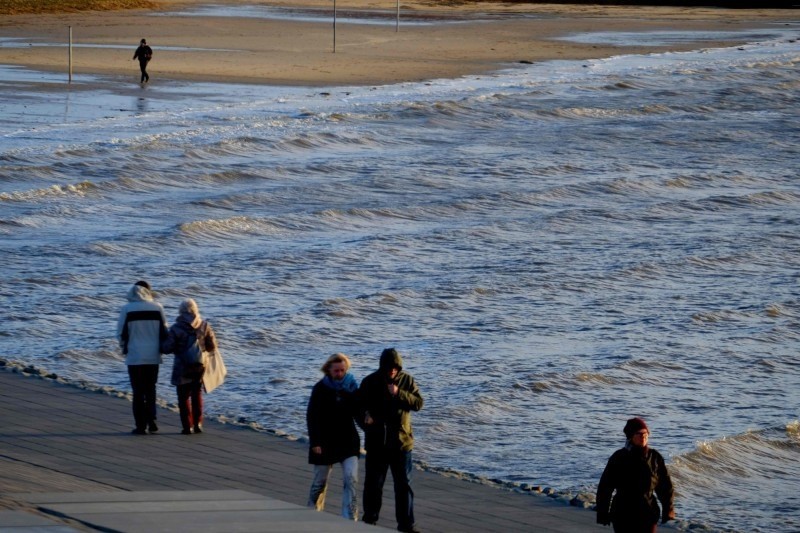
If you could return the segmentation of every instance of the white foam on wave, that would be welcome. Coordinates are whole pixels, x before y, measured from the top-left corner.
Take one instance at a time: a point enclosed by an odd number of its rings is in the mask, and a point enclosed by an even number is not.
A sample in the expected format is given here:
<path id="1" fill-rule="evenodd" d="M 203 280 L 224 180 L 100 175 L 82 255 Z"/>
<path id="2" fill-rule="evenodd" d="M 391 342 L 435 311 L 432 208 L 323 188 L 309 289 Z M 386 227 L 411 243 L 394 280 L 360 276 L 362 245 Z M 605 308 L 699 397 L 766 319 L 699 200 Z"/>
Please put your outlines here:
<path id="1" fill-rule="evenodd" d="M 0 201 L 19 202 L 27 202 L 34 201 L 54 196 L 65 196 L 69 195 L 80 196 L 84 196 L 92 191 L 96 189 L 96 185 L 89 181 L 83 181 L 75 184 L 55 185 L 44 188 L 25 191 L 7 192 L 0 192 Z"/>
<path id="2" fill-rule="evenodd" d="M 458 100 L 466 98 L 485 98 L 488 93 L 494 98 L 517 93 L 570 91 L 582 82 L 591 87 L 600 79 L 622 77 L 618 82 L 634 88 L 636 83 L 629 78 L 656 68 L 677 73 L 702 72 L 712 52 L 721 63 L 757 65 L 761 62 L 780 63 L 790 66 L 799 61 L 796 47 L 791 41 L 797 30 L 776 30 L 777 39 L 750 45 L 744 53 L 736 47 L 714 50 L 629 56 L 587 61 L 556 61 L 524 66 L 520 65 L 488 75 L 370 87 L 346 87 L 324 89 L 159 81 L 146 89 L 134 88 L 117 78 L 77 75 L 69 92 L 35 101 L 35 107 L 41 109 L 43 119 L 31 126 L 29 94 L 0 95 L 0 103 L 4 104 L 4 120 L 0 120 L 0 138 L 4 138 L 4 150 L 26 149 L 35 138 L 39 145 L 71 146 L 76 137 L 74 127 L 101 132 L 108 128 L 115 143 L 142 142 L 162 134 L 216 136 L 213 129 L 191 132 L 181 125 L 182 119 L 193 123 L 200 117 L 236 118 L 244 112 L 256 110 L 267 120 L 306 119 L 339 120 L 350 112 L 408 103 L 416 107 L 451 101 L 450 108 L 437 108 L 439 112 L 456 111 Z M 13 88 L 30 83 L 66 83 L 63 74 L 40 72 L 14 66 L 0 66 L 1 86 Z M 568 111 L 581 115 L 596 113 L 605 116 L 613 111 L 587 108 Z M 631 112 L 658 113 L 657 108 Z"/>
<path id="3" fill-rule="evenodd" d="M 800 502 L 786 498 L 784 487 L 793 486 L 800 475 L 800 422 L 794 420 L 780 426 L 754 430 L 741 434 L 698 443 L 695 450 L 672 458 L 670 468 L 683 505 L 693 510 L 697 521 L 709 523 L 722 530 L 736 531 L 740 513 L 737 503 L 742 497 L 742 492 L 747 492 L 749 502 L 747 513 L 753 515 L 761 515 L 765 523 L 773 523 L 777 530 L 800 530 Z M 694 510 L 696 500 L 704 502 L 704 509 L 699 512 Z M 776 514 L 775 506 L 778 501 L 785 507 Z"/>

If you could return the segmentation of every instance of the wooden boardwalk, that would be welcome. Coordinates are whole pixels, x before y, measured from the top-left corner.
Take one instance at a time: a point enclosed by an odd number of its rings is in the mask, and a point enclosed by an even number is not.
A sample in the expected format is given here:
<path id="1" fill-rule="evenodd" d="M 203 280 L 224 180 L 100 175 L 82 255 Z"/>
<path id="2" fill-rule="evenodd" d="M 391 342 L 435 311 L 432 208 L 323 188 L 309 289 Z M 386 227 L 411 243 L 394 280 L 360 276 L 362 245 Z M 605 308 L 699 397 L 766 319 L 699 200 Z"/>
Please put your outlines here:
<path id="1" fill-rule="evenodd" d="M 158 435 L 132 436 L 131 404 L 126 400 L 0 369 L 0 531 L 28 518 L 33 521 L 57 517 L 48 528 L 30 525 L 28 531 L 197 531 L 222 532 L 245 531 L 370 531 L 396 527 L 391 483 L 388 479 L 379 527 L 346 521 L 336 514 L 340 503 L 340 470 L 335 468 L 327 502 L 327 513 L 317 513 L 305 507 L 311 475 L 306 445 L 261 432 L 207 420 L 204 434 L 181 436 L 177 412 L 160 410 Z M 595 524 L 595 512 L 568 506 L 541 495 L 523 494 L 424 471 L 415 471 L 413 479 L 417 525 L 422 532 L 575 532 L 610 531 Z"/>

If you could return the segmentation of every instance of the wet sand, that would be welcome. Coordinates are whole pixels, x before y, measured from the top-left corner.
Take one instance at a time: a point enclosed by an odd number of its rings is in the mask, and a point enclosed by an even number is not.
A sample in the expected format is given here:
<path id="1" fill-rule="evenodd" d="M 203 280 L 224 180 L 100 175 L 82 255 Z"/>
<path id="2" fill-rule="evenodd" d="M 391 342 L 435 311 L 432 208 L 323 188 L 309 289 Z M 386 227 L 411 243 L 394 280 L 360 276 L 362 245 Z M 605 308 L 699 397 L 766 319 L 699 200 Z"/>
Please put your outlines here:
<path id="1" fill-rule="evenodd" d="M 587 32 L 674 30 L 708 32 L 769 28 L 796 19 L 796 10 L 737 10 L 706 8 L 613 7 L 481 3 L 449 6 L 420 2 L 401 2 L 399 32 L 395 20 L 397 4 L 391 2 L 337 3 L 337 20 L 334 45 L 333 5 L 329 0 L 273 0 L 268 6 L 293 10 L 294 20 L 261 17 L 264 5 L 229 0 L 165 0 L 160 11 L 128 11 L 9 16 L 0 21 L 0 64 L 19 65 L 47 71 L 68 72 L 67 42 L 71 26 L 73 38 L 73 73 L 124 76 L 138 82 L 138 63 L 131 58 L 140 38 L 145 37 L 155 52 L 148 70 L 153 80 L 167 79 L 282 85 L 377 85 L 488 73 L 515 64 L 560 59 L 586 59 L 736 44 L 736 41 L 686 40 L 676 43 L 627 46 L 573 42 L 554 38 Z M 213 4 L 219 12 L 233 16 L 187 16 L 188 12 Z M 368 23 L 351 23 L 352 19 L 368 19 Z M 247 5 L 252 11 L 235 12 Z"/>

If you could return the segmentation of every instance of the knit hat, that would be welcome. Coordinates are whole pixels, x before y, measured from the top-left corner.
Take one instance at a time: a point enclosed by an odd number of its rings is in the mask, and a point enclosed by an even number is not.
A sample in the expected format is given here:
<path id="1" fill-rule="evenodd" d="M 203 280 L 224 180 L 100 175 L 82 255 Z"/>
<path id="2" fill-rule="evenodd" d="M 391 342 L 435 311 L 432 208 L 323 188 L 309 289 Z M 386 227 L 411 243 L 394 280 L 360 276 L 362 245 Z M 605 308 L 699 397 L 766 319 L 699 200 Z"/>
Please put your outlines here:
<path id="1" fill-rule="evenodd" d="M 628 420 L 623 430 L 627 438 L 629 439 L 636 433 L 642 430 L 647 430 L 649 434 L 649 429 L 645 421 L 641 418 L 636 417 Z"/>

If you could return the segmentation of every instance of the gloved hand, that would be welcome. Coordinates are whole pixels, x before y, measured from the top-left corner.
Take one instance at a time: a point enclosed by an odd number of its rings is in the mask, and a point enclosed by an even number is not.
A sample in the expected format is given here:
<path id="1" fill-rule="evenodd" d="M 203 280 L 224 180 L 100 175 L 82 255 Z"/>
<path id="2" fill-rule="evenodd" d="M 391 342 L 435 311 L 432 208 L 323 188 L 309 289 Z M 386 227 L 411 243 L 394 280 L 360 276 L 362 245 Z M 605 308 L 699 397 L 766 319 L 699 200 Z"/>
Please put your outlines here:
<path id="1" fill-rule="evenodd" d="M 605 525 L 607 526 L 611 524 L 610 516 L 608 512 L 599 510 L 597 512 L 597 518 L 596 520 L 598 524 Z"/>
<path id="2" fill-rule="evenodd" d="M 674 509 L 668 509 L 670 510 L 665 510 L 662 514 L 662 518 L 661 523 L 664 524 L 670 520 L 674 520 L 675 518 L 675 513 Z"/>

